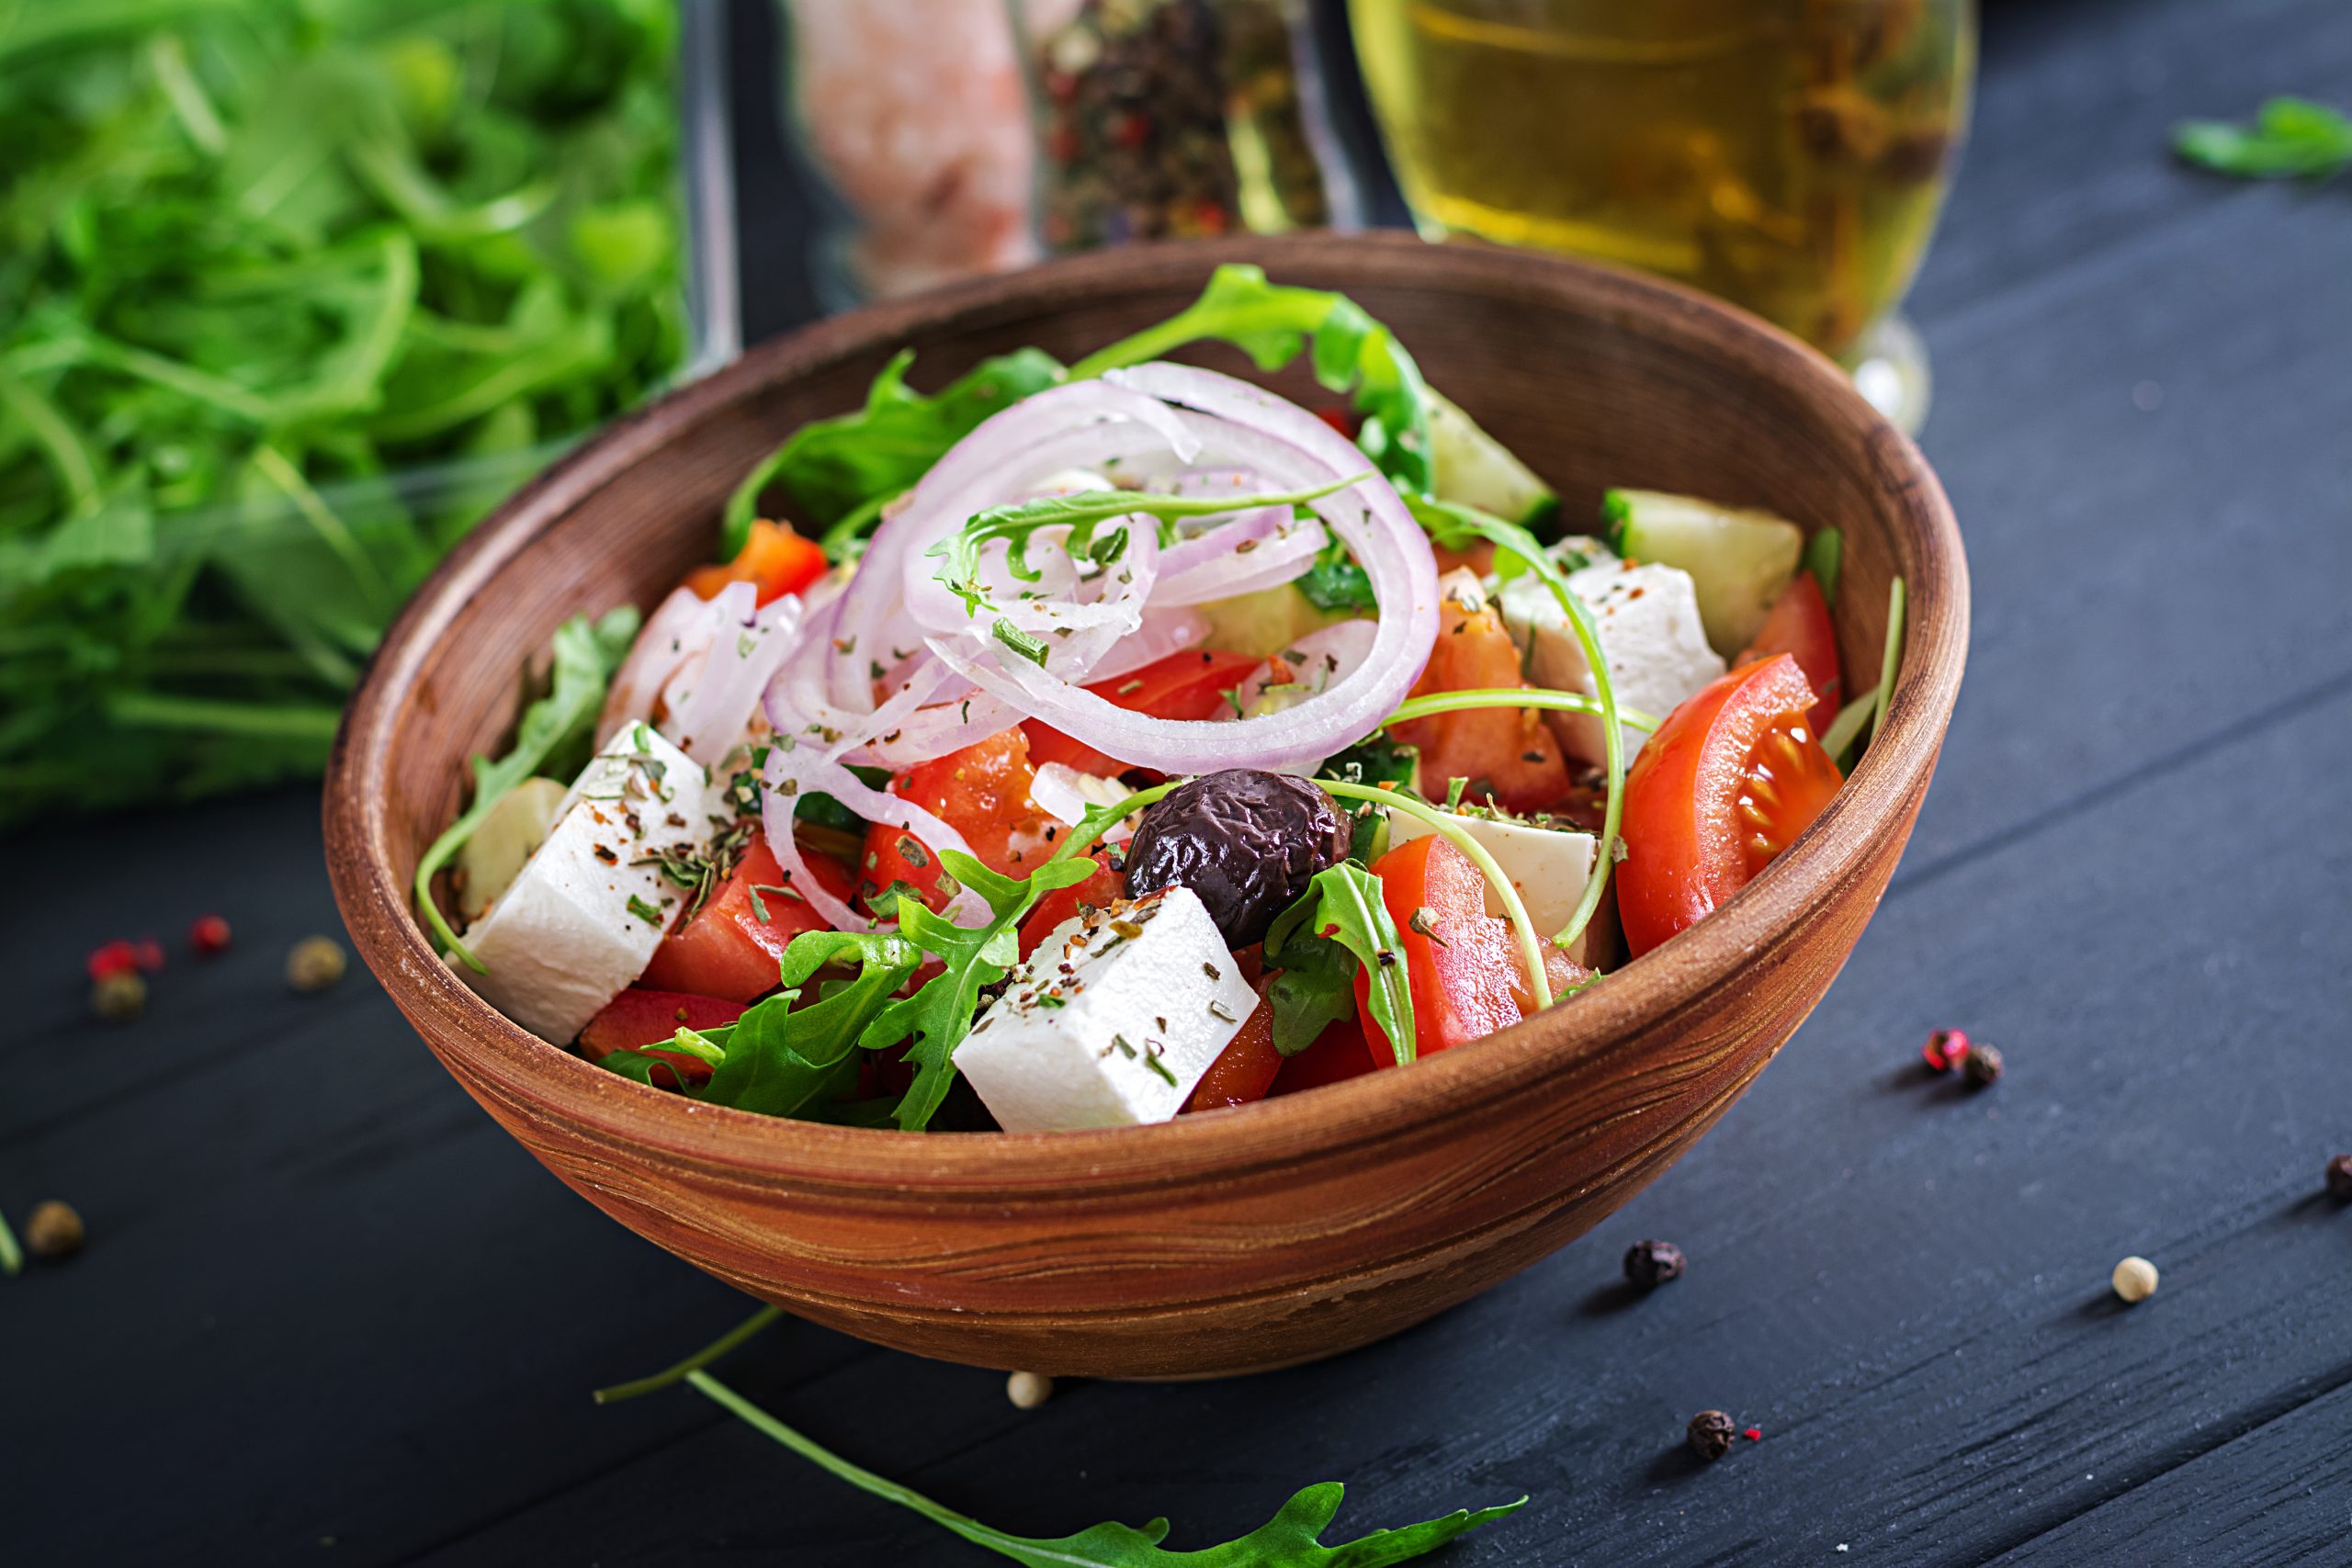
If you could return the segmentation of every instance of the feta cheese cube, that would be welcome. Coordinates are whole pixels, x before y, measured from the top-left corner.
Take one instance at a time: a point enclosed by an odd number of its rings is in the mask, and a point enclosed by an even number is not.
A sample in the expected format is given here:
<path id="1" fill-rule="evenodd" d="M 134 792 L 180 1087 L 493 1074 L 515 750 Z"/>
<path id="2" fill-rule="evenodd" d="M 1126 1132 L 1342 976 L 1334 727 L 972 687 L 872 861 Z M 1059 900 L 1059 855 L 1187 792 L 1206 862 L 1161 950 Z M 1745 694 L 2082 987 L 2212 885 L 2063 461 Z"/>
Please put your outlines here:
<path id="1" fill-rule="evenodd" d="M 1175 887 L 1065 922 L 1049 934 L 956 1050 L 955 1062 L 1004 1130 L 1017 1132 L 1116 1126 L 1169 1121 L 1178 1111 L 1258 1003 L 1199 897 L 1188 888 Z"/>
<path id="2" fill-rule="evenodd" d="M 1603 554 L 1568 575 L 1568 587 L 1589 610 L 1617 702 L 1662 719 L 1683 701 L 1725 671 L 1724 660 L 1708 645 L 1690 576 L 1675 567 L 1624 561 Z M 1507 583 L 1498 594 L 1504 623 L 1526 659 L 1529 677 L 1539 686 L 1597 694 L 1597 689 L 1567 616 L 1545 583 L 1524 575 Z M 1544 715 L 1565 750 L 1588 763 L 1605 761 L 1605 739 L 1598 716 L 1553 711 Z M 1629 764 L 1645 738 L 1638 729 L 1623 727 L 1623 750 Z"/>
<path id="3" fill-rule="evenodd" d="M 1539 936 L 1548 939 L 1567 925 L 1596 866 L 1597 838 L 1589 833 L 1447 812 L 1448 819 L 1487 850 L 1519 895 Z M 1569 958 L 1592 967 L 1606 954 L 1607 931 L 1596 919 L 1567 950 Z M 1392 845 L 1400 845 L 1436 831 L 1419 817 L 1393 809 L 1388 815 Z M 1500 917 L 1504 912 L 1498 893 L 1490 884 L 1487 889 L 1487 913 Z"/>
<path id="4" fill-rule="evenodd" d="M 588 765 L 565 797 L 548 836 L 511 884 L 466 931 L 465 944 L 487 970 L 480 974 L 460 964 L 457 972 L 510 1019 L 549 1043 L 564 1044 L 644 970 L 680 906 L 680 889 L 655 865 L 632 863 L 670 849 L 699 851 L 709 833 L 705 771 L 646 724 L 626 725 Z"/>

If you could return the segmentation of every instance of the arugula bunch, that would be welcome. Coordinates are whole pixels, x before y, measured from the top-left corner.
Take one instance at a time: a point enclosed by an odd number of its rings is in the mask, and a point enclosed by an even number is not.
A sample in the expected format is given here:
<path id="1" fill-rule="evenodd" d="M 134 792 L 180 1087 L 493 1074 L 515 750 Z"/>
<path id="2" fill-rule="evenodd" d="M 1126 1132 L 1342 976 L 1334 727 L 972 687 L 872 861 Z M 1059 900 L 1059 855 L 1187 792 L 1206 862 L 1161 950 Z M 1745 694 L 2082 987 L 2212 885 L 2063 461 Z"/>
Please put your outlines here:
<path id="1" fill-rule="evenodd" d="M 1354 979 L 1360 970 L 1370 973 L 1369 1011 L 1393 1046 L 1399 1066 L 1416 1059 L 1415 1010 L 1403 957 L 1402 938 L 1385 907 L 1379 878 L 1363 865 L 1348 860 L 1316 874 L 1306 893 L 1274 919 L 1263 942 L 1264 964 L 1269 970 L 1280 970 L 1267 990 L 1274 1048 L 1285 1058 L 1307 1049 L 1327 1026 L 1355 1016 Z"/>
<path id="2" fill-rule="evenodd" d="M 0 142 L 10 150 L 0 212 L 0 829 L 47 808 L 205 793 L 318 769 L 348 691 L 390 615 L 440 554 L 542 457 L 548 442 L 639 400 L 681 361 L 684 342 L 675 207 L 675 10 L 662 0 L 411 6 L 386 0 L 132 0 L 108 5 L 17 5 L 0 31 Z"/>

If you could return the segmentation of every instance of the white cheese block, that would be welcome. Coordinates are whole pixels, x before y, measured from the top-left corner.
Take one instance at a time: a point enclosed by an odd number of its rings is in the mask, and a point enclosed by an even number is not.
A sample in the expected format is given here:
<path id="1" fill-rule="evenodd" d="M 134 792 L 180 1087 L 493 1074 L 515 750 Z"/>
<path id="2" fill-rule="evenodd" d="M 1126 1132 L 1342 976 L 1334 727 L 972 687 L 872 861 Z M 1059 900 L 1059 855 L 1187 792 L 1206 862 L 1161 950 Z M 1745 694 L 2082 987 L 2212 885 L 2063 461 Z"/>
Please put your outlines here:
<path id="1" fill-rule="evenodd" d="M 955 1052 L 956 1064 L 1005 1131 L 1019 1132 L 1117 1126 L 1166 1121 L 1173 1117 L 1258 1002 L 1196 893 L 1178 887 L 1066 921 L 1046 937 Z"/>
<path id="2" fill-rule="evenodd" d="M 1677 568 L 1604 558 L 1568 574 L 1568 587 L 1589 610 L 1617 702 L 1663 719 L 1673 708 L 1725 671 L 1724 660 L 1708 645 L 1690 576 Z M 1499 596 L 1505 625 L 1523 653 L 1530 679 L 1539 686 L 1599 694 L 1578 641 L 1555 594 L 1532 575 L 1506 583 Z M 1552 711 L 1545 716 L 1566 752 L 1596 765 L 1606 760 L 1602 722 L 1595 716 Z M 1623 752 L 1629 764 L 1645 738 L 1640 730 L 1623 726 Z"/>
<path id="3" fill-rule="evenodd" d="M 563 1045 L 644 970 L 680 906 L 681 889 L 656 866 L 631 863 L 673 847 L 697 851 L 708 835 L 704 770 L 648 726 L 639 721 L 626 726 L 582 772 L 548 835 L 514 881 L 465 932 L 466 946 L 487 969 L 480 974 L 459 962 L 457 971 L 508 1018 L 548 1042 Z"/>
<path id="4" fill-rule="evenodd" d="M 1567 925 L 1595 868 L 1597 838 L 1587 833 L 1448 813 L 1449 820 L 1470 835 L 1490 853 L 1521 898 L 1539 936 L 1548 939 Z M 1419 817 L 1393 809 L 1388 814 L 1392 845 L 1400 845 L 1436 831 Z M 1572 960 L 1589 966 L 1602 934 L 1589 926 L 1566 951 Z M 1489 883 L 1487 888 L 1487 912 L 1497 917 L 1505 913 L 1498 892 Z"/>

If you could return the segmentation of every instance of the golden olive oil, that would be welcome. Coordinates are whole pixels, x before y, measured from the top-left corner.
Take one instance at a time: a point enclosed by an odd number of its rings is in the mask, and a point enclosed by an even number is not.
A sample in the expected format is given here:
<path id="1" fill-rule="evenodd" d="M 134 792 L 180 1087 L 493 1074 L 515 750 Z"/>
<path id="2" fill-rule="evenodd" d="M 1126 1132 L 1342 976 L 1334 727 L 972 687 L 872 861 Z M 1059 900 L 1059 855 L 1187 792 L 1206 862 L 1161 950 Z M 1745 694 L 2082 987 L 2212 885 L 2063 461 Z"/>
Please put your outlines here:
<path id="1" fill-rule="evenodd" d="M 1928 243 L 1964 128 L 1973 62 L 1973 0 L 1350 0 L 1364 76 L 1404 192 L 1424 231 L 1583 254 L 1667 275 L 1733 299 L 1837 354 L 1900 299 Z"/>

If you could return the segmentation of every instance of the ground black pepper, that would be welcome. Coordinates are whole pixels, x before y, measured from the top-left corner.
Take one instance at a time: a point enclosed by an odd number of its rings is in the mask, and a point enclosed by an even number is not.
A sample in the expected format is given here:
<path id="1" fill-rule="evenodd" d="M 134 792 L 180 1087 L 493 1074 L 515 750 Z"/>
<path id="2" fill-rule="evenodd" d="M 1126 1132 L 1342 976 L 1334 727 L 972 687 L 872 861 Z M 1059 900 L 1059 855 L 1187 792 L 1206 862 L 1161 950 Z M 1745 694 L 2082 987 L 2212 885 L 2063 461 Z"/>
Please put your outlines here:
<path id="1" fill-rule="evenodd" d="M 2328 1162 L 2325 1171 L 2325 1183 L 2328 1192 L 2340 1202 L 2352 1203 L 2352 1154 L 2338 1154 Z"/>
<path id="2" fill-rule="evenodd" d="M 1711 1462 L 1721 1458 L 1733 1445 L 1736 1430 L 1730 1417 L 1720 1410 L 1706 1410 L 1699 1413 L 1690 1419 L 1686 1429 L 1686 1438 L 1690 1448 L 1703 1459 Z"/>
<path id="3" fill-rule="evenodd" d="M 2004 1059 L 1998 1048 L 1986 1044 L 1973 1044 L 1969 1047 L 1961 1063 L 1964 1077 L 1971 1085 L 1977 1088 L 1988 1087 L 1999 1079 L 2004 1070 Z"/>
<path id="4" fill-rule="evenodd" d="M 1641 1289 L 1649 1290 L 1682 1275 L 1686 1267 L 1685 1256 L 1679 1247 L 1670 1243 L 1657 1240 L 1643 1240 L 1629 1248 L 1624 1257 L 1623 1267 L 1627 1279 Z"/>

